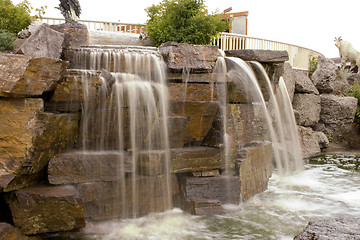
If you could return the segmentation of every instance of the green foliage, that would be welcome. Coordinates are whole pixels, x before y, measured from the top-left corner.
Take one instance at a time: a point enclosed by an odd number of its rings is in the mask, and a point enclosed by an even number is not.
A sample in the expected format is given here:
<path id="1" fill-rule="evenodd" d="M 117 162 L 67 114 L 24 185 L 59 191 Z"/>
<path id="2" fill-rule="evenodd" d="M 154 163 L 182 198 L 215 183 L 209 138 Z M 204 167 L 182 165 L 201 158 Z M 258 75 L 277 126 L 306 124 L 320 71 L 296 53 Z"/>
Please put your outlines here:
<path id="1" fill-rule="evenodd" d="M 352 74 L 352 73 L 349 68 L 341 67 L 337 72 L 337 77 L 341 79 L 341 80 L 345 80 L 349 78 Z"/>
<path id="2" fill-rule="evenodd" d="M 14 48 L 13 41 L 15 40 L 16 36 L 16 34 L 12 33 L 10 33 L 4 30 L 0 30 L 0 51 L 8 50 L 12 50 Z"/>
<path id="3" fill-rule="evenodd" d="M 146 25 L 146 29 L 150 38 L 156 46 L 160 46 L 163 42 L 172 41 L 181 43 L 200 44 L 210 44 L 213 38 L 220 32 L 222 32 L 229 28 L 229 23 L 227 20 L 221 19 L 219 15 L 212 14 L 208 14 L 205 6 L 203 0 L 164 0 L 157 5 L 153 5 L 146 9 L 149 19 Z"/>
<path id="4" fill-rule="evenodd" d="M 310 56 L 309 61 L 309 69 L 308 74 L 309 72 L 309 77 L 314 73 L 317 68 L 318 64 L 319 61 L 317 56 Z"/>
<path id="5" fill-rule="evenodd" d="M 20 3 L 15 6 L 11 1 L 12 0 L 0 0 L 0 30 L 4 30 L 11 33 L 17 33 L 23 29 L 24 29 L 30 24 L 33 19 L 30 15 L 31 9 L 32 9 L 30 3 L 26 0 Z"/>
<path id="6" fill-rule="evenodd" d="M 351 88 L 348 93 L 349 95 L 354 97 L 358 99 L 357 112 L 356 110 L 355 118 L 355 122 L 359 124 L 360 124 L 360 86 L 358 82 L 355 82 L 353 86 Z"/>

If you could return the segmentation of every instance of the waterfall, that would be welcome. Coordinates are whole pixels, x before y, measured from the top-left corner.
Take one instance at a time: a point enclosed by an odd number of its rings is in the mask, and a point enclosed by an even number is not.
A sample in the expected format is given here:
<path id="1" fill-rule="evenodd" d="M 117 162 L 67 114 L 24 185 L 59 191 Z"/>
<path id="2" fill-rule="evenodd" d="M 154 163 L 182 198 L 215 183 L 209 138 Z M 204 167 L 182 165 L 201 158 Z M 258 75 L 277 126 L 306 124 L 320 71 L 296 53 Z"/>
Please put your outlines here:
<path id="1" fill-rule="evenodd" d="M 257 62 L 250 62 L 249 64 L 238 58 L 227 57 L 226 60 L 228 63 L 228 75 L 230 75 L 232 79 L 232 83 L 239 89 L 245 89 L 247 102 L 260 107 L 264 115 L 264 117 L 273 147 L 273 152 L 276 165 L 279 174 L 289 174 L 303 169 L 303 165 L 298 134 L 292 107 L 287 91 L 286 86 L 282 78 L 280 78 L 279 85 L 279 91 L 275 95 L 270 80 L 261 64 Z M 261 74 L 265 81 L 266 88 L 270 95 L 269 103 L 266 103 L 257 78 L 253 70 L 249 65 L 260 71 Z M 227 141 L 226 131 L 224 131 L 224 143 L 228 142 Z M 226 111 L 222 114 L 226 117 Z M 226 125 L 224 125 L 224 129 L 226 129 Z"/>
<path id="2" fill-rule="evenodd" d="M 142 215 L 141 202 L 147 201 L 150 207 L 149 212 L 171 209 L 172 205 L 170 183 L 170 152 L 167 120 L 168 116 L 168 94 L 165 79 L 164 65 L 155 53 L 150 51 L 135 51 L 127 49 L 81 49 L 74 56 L 81 64 L 76 65 L 80 69 L 88 69 L 82 71 L 82 93 L 84 100 L 82 105 L 81 142 L 84 154 L 91 154 L 97 152 L 104 154 L 116 152 L 118 157 L 118 167 L 119 180 L 116 184 L 119 191 L 113 204 L 122 206 L 121 212 L 112 214 L 127 217 L 136 217 Z M 127 174 L 125 170 L 127 164 L 131 164 L 131 174 Z M 148 199 L 142 199 L 140 193 L 146 190 Z M 128 158 L 126 152 L 131 153 Z M 112 73 L 106 73 L 104 69 Z M 103 71 L 99 76 L 99 70 Z M 143 189 L 145 185 L 149 189 Z"/>

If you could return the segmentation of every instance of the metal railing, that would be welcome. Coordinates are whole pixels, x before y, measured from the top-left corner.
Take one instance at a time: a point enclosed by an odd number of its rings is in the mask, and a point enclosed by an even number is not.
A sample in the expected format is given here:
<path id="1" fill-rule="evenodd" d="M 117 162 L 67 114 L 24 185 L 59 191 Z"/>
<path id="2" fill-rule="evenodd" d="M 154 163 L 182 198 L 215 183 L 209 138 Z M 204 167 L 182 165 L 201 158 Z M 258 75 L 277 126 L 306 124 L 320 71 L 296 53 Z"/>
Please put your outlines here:
<path id="1" fill-rule="evenodd" d="M 309 70 L 309 60 L 311 56 L 318 56 L 321 54 L 319 52 L 306 48 L 291 44 L 284 43 L 275 41 L 252 37 L 245 35 L 236 34 L 230 33 L 222 33 L 213 40 L 213 45 L 217 45 L 220 49 L 224 50 L 232 50 L 251 49 L 274 50 L 284 50 L 288 52 L 289 58 L 289 62 L 292 66 L 294 68 L 305 70 Z"/>
<path id="2" fill-rule="evenodd" d="M 310 49 L 290 44 L 243 35 L 230 33 L 221 33 L 218 37 L 214 38 L 213 45 L 217 45 L 220 49 L 225 50 L 257 49 L 270 50 L 284 50 L 288 52 L 289 56 L 289 62 L 293 68 L 308 70 L 309 68 L 309 60 L 311 56 L 319 56 L 320 53 Z M 89 30 L 106 31 L 129 33 L 134 33 L 139 34 L 144 32 L 144 25 L 140 24 L 135 24 L 115 22 L 96 21 L 88 20 L 79 20 L 79 22 L 85 24 Z M 65 22 L 65 20 L 60 18 L 43 18 L 42 22 L 49 24 L 60 24 Z"/>
<path id="3" fill-rule="evenodd" d="M 144 32 L 144 25 L 140 24 L 123 23 L 117 22 L 96 21 L 90 20 L 79 20 L 77 21 L 87 26 L 89 30 L 102 31 L 122 32 L 125 33 L 134 33 L 139 34 Z M 61 18 L 50 18 L 46 17 L 48 18 L 42 18 L 42 22 L 45 23 L 52 25 L 50 24 L 60 24 L 65 23 L 65 19 Z"/>

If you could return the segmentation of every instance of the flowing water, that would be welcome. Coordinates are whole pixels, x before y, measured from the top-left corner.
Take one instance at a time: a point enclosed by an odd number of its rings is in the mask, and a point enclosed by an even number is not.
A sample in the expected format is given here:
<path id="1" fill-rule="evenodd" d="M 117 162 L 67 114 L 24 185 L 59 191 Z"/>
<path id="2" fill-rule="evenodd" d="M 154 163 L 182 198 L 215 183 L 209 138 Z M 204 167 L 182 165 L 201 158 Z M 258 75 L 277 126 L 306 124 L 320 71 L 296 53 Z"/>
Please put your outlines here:
<path id="1" fill-rule="evenodd" d="M 313 159 L 305 165 L 304 171 L 290 176 L 282 176 L 274 173 L 270 180 L 268 190 L 239 205 L 230 205 L 226 206 L 229 212 L 223 215 L 207 216 L 202 217 L 189 215 L 178 209 L 169 210 L 163 213 L 152 214 L 141 218 L 125 220 L 103 222 L 94 224 L 88 223 L 86 228 L 80 233 L 60 237 L 52 234 L 51 239 L 131 240 L 148 240 L 152 239 L 163 240 L 192 240 L 263 239 L 292 239 L 306 226 L 307 222 L 318 217 L 332 217 L 341 215 L 354 216 L 360 216 L 360 172 L 353 166 L 359 166 L 360 157 L 339 155 L 329 155 Z M 338 163 L 345 159 L 352 164 L 344 166 Z"/>

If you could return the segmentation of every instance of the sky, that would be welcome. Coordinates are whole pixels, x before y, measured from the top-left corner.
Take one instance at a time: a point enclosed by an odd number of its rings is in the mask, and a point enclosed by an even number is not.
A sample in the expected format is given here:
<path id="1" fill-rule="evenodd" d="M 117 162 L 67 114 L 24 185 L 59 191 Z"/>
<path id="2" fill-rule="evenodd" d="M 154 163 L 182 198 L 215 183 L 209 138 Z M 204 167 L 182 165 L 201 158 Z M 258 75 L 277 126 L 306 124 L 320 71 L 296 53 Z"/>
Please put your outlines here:
<path id="1" fill-rule="evenodd" d="M 330 58 L 339 56 L 338 51 L 334 44 L 334 39 L 341 36 L 343 40 L 350 42 L 356 50 L 360 51 L 360 17 L 360 0 L 344 0 L 340 1 L 330 0 L 204 0 L 205 4 L 208 8 L 209 12 L 222 11 L 232 6 L 232 12 L 237 12 L 248 11 L 248 35 L 252 37 L 257 37 L 296 45 L 309 48 L 317 51 Z M 130 0 L 126 1 L 116 0 L 79 0 L 82 9 L 82 13 L 79 19 L 86 20 L 113 21 L 119 21 L 125 23 L 145 23 L 147 19 L 147 15 L 144 9 L 154 4 L 158 4 L 161 0 Z M 59 5 L 59 0 L 28 0 L 34 8 L 41 6 L 48 6 L 45 17 L 62 17 L 59 10 L 54 8 Z M 20 0 L 13 0 L 14 5 L 22 1 Z"/>

